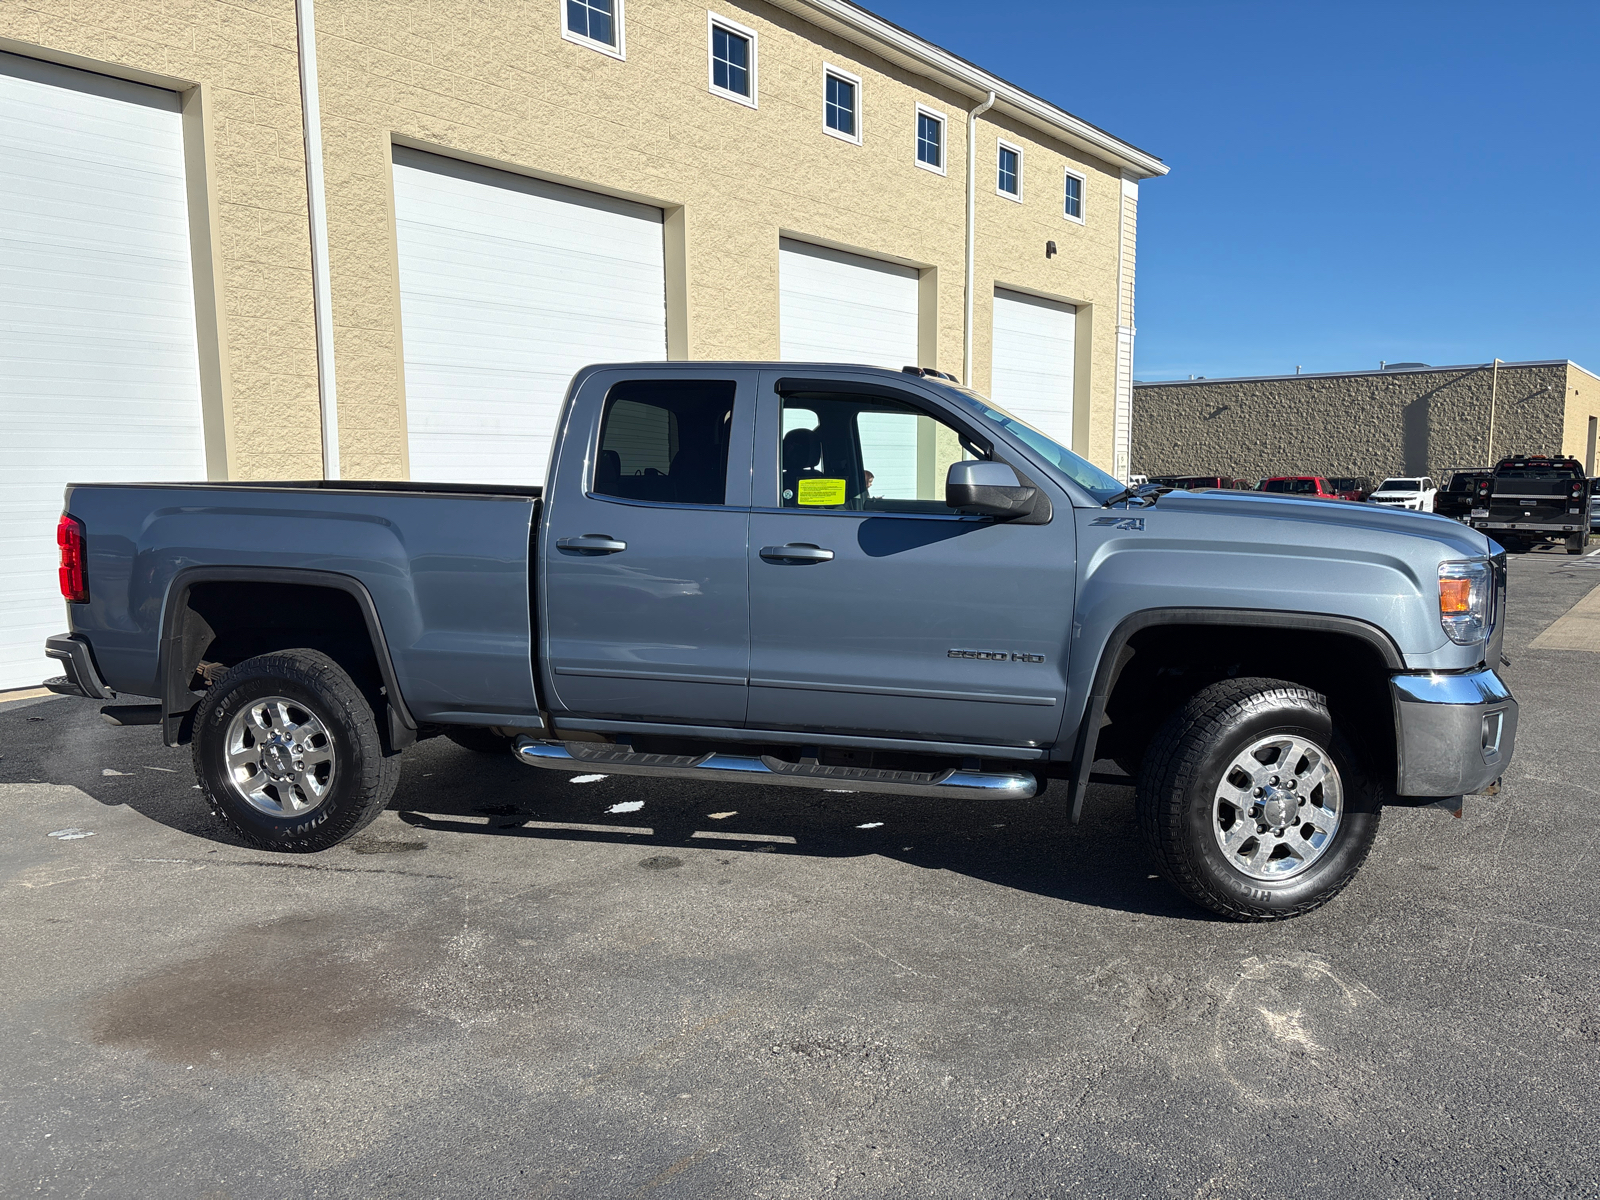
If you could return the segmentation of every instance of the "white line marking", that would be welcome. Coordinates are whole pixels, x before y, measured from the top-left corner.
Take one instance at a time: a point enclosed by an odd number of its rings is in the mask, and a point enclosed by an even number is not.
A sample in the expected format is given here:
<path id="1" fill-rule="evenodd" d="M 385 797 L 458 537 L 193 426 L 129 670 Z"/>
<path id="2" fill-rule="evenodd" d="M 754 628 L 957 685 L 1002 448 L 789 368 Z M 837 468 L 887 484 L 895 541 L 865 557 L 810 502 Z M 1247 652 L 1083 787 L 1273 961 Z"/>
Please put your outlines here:
<path id="1" fill-rule="evenodd" d="M 856 826 L 857 829 L 873 829 L 883 827 L 883 822 L 869 822 Z"/>
<path id="2" fill-rule="evenodd" d="M 744 841 L 796 845 L 795 837 L 784 835 L 747 834 L 720 831 L 697 831 L 690 836 L 695 839 L 734 841 Z"/>
<path id="3" fill-rule="evenodd" d="M 642 809 L 644 805 L 644 801 L 624 801 L 611 806 L 605 811 L 609 814 L 616 814 L 637 812 Z"/>
<path id="4" fill-rule="evenodd" d="M 603 833 L 637 834 L 651 836 L 654 832 L 653 828 L 576 823 L 568 823 L 537 821 L 521 821 L 521 826 L 525 828 L 543 829 L 555 831 L 569 831 Z"/>
<path id="5" fill-rule="evenodd" d="M 585 784 L 600 781 L 609 777 L 604 774 L 587 774 L 570 777 L 569 782 L 575 784 Z"/>

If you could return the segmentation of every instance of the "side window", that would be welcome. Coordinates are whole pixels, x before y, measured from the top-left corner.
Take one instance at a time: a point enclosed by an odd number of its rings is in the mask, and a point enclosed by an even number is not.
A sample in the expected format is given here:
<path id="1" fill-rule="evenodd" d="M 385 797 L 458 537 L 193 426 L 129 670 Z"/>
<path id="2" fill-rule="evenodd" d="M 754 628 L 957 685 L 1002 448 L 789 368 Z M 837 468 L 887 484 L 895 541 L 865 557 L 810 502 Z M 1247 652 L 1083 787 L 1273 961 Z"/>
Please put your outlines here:
<path id="1" fill-rule="evenodd" d="M 637 380 L 617 384 L 608 394 L 602 419 L 591 492 L 597 495 L 663 503 L 719 505 L 725 503 L 727 466 L 736 386 L 733 381 Z"/>
<path id="2" fill-rule="evenodd" d="M 980 448 L 967 442 L 957 429 L 906 404 L 876 397 L 826 394 L 788 396 L 784 401 L 782 426 L 780 506 L 818 510 L 951 514 L 945 502 L 945 480 L 951 462 L 986 456 Z"/>

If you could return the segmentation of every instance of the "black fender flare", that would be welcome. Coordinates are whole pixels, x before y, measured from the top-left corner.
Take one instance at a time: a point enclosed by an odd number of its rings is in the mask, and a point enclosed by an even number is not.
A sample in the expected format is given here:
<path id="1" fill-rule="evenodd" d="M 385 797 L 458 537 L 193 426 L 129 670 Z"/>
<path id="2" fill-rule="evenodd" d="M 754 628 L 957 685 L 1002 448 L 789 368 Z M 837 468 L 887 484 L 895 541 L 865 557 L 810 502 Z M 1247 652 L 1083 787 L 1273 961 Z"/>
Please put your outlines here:
<path id="1" fill-rule="evenodd" d="M 163 607 L 156 674 L 161 690 L 164 740 L 169 746 L 178 744 L 184 718 L 194 709 L 195 695 L 188 687 L 187 654 L 183 624 L 190 592 L 196 584 L 220 582 L 254 582 L 299 585 L 339 591 L 353 597 L 362 615 L 382 680 L 388 712 L 388 731 L 391 748 L 398 750 L 415 742 L 418 727 L 400 692 L 391 654 L 374 601 L 365 585 L 354 577 L 335 572 L 301 568 L 201 566 L 181 570 L 170 580 Z"/>
<path id="2" fill-rule="evenodd" d="M 1380 627 L 1358 618 L 1316 613 L 1218 608 L 1178 607 L 1141 610 L 1124 617 L 1110 633 L 1101 651 L 1082 719 L 1077 732 L 1068 786 L 1072 822 L 1079 820 L 1107 701 L 1132 654 L 1127 645 L 1134 635 L 1145 629 L 1163 625 L 1186 625 L 1278 629 L 1338 634 L 1357 638 L 1374 648 L 1391 671 L 1405 670 L 1405 660 L 1391 636 Z"/>

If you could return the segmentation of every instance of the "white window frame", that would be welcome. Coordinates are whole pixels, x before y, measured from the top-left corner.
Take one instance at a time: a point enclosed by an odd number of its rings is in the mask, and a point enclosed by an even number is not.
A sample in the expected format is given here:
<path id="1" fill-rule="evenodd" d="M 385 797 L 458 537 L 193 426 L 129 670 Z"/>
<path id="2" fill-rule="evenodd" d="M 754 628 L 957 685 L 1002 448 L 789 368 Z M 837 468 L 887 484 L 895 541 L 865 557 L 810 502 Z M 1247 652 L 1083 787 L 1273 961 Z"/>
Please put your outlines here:
<path id="1" fill-rule="evenodd" d="M 1086 174 L 1071 167 L 1065 167 L 1065 177 L 1070 178 L 1075 178 L 1080 181 L 1079 198 L 1080 215 L 1074 216 L 1065 210 L 1065 178 L 1063 183 L 1063 193 L 1062 214 L 1064 219 L 1083 225 L 1086 221 L 1087 199 L 1087 178 Z"/>
<path id="2" fill-rule="evenodd" d="M 616 44 L 612 45 L 572 32 L 567 25 L 566 0 L 556 0 L 559 26 L 563 40 L 588 48 L 622 61 L 626 61 L 625 40 L 624 0 L 614 0 L 613 22 L 616 35 Z"/>
<path id="3" fill-rule="evenodd" d="M 948 139 L 949 124 L 946 114 L 917 101 L 915 105 L 917 120 L 913 130 L 913 160 L 918 167 L 941 176 L 946 176 L 949 152 Z M 920 117 L 925 115 L 937 120 L 941 129 L 940 152 L 940 165 L 933 166 L 923 161 L 916 153 L 920 144 Z"/>
<path id="4" fill-rule="evenodd" d="M 995 191 L 997 195 L 1020 204 L 1023 198 L 1023 177 L 1024 155 L 1023 148 L 1004 139 L 997 139 L 996 162 L 996 182 Z M 1013 193 L 1002 190 L 999 183 L 999 169 L 1000 153 L 1002 149 L 1013 151 L 1017 157 L 1017 168 L 1016 173 L 1017 191 Z"/>
<path id="5" fill-rule="evenodd" d="M 713 94 L 747 106 L 753 109 L 758 107 L 758 44 L 756 31 L 708 11 L 707 43 L 708 90 Z M 715 83 L 714 30 L 718 27 L 746 39 L 749 44 L 749 64 L 748 69 L 750 94 L 746 96 L 730 90 L 718 87 Z"/>
<path id="6" fill-rule="evenodd" d="M 830 136 L 857 146 L 861 146 L 864 121 L 864 91 L 860 77 L 852 73 L 833 66 L 825 62 L 823 66 L 824 78 L 822 125 L 823 132 Z M 851 136 L 829 126 L 827 122 L 827 80 L 830 75 L 844 81 L 853 84 L 855 89 L 855 135 Z"/>

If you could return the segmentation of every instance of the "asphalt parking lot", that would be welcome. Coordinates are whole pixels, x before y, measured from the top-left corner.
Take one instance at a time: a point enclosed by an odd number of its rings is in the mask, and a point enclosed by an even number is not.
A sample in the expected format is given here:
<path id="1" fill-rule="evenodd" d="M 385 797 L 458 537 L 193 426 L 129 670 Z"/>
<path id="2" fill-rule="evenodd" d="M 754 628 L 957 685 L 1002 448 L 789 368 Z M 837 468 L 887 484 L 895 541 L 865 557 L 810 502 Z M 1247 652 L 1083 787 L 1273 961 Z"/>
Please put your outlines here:
<path id="1" fill-rule="evenodd" d="M 1600 559 L 1543 552 L 1513 558 L 1506 677 L 1524 707 L 1517 756 L 1500 796 L 1469 799 L 1462 820 L 1437 810 L 1390 809 L 1369 864 L 1334 905 L 1289 924 L 1244 927 L 1208 918 L 1153 877 L 1135 832 L 1130 789 L 1097 786 L 1075 828 L 1055 792 L 982 808 L 922 800 L 606 778 L 575 782 L 433 740 L 408 751 L 396 804 L 358 840 L 316 857 L 274 856 L 232 844 L 199 802 L 186 751 L 162 748 L 155 729 L 107 727 L 91 701 L 34 698 L 0 706 L 0 995 L 0 1192 L 8 1196 L 317 1197 L 1180 1197 L 1600 1195 L 1600 888 L 1600 655 L 1527 649 L 1532 638 L 1600 582 Z"/>

